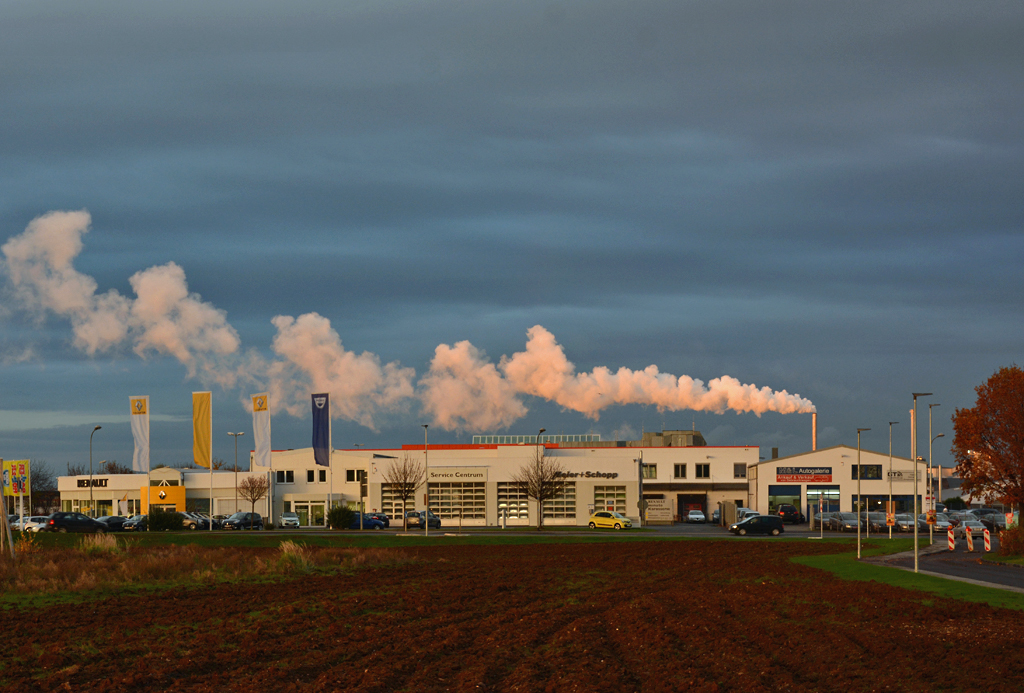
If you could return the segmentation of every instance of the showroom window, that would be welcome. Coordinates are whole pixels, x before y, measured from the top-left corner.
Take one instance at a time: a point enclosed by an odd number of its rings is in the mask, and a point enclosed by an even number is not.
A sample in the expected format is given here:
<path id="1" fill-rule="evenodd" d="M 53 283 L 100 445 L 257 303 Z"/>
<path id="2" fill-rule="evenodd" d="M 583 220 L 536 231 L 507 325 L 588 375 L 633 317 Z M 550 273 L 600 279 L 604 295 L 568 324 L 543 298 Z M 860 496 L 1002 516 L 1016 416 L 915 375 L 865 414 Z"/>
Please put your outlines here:
<path id="1" fill-rule="evenodd" d="M 544 513 L 543 515 L 545 519 L 551 518 L 556 519 L 576 517 L 576 486 L 575 482 L 567 482 L 564 487 L 561 493 L 550 499 L 544 501 Z"/>
<path id="2" fill-rule="evenodd" d="M 382 512 L 388 516 L 391 520 L 401 521 L 403 517 L 403 503 L 400 497 L 393 489 L 392 484 L 382 484 L 381 490 L 382 496 Z M 404 508 L 410 511 L 415 510 L 416 506 L 416 501 L 415 494 L 412 494 L 404 505 Z"/>
<path id="3" fill-rule="evenodd" d="M 595 510 L 609 510 L 625 514 L 626 509 L 626 486 L 594 486 L 594 504 Z"/>
<path id="4" fill-rule="evenodd" d="M 446 482 L 441 483 L 429 484 L 430 508 L 435 514 L 443 520 L 457 520 L 460 516 L 464 519 L 486 519 L 486 505 L 485 482 Z"/>
<path id="5" fill-rule="evenodd" d="M 505 516 L 511 519 L 529 519 L 529 508 L 528 497 L 525 491 L 517 482 L 498 482 L 497 487 L 497 498 L 499 514 L 505 511 Z"/>

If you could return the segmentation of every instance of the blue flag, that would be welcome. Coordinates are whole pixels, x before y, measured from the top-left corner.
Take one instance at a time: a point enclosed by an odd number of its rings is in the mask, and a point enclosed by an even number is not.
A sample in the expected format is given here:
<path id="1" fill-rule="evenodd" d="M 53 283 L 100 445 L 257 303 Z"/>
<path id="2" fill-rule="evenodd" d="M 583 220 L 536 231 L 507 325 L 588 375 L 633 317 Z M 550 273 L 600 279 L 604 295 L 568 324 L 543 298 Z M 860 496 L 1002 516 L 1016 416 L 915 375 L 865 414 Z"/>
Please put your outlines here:
<path id="1" fill-rule="evenodd" d="M 330 406 L 329 393 L 311 394 L 312 402 L 312 409 L 313 429 L 312 442 L 315 464 L 323 466 L 330 466 L 331 438 Z"/>

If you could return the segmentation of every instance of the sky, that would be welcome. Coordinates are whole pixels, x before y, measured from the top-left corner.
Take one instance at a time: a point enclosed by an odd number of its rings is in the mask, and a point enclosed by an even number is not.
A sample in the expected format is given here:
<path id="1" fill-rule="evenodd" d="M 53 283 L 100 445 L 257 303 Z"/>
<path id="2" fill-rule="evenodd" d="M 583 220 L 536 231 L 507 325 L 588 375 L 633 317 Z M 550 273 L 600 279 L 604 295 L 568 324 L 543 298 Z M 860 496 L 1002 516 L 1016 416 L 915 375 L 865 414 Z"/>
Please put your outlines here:
<path id="1" fill-rule="evenodd" d="M 191 462 L 191 391 L 213 391 L 214 456 L 231 461 L 235 431 L 244 461 L 253 437 L 247 395 L 270 391 L 274 449 L 311 445 L 310 392 L 331 391 L 334 447 L 391 447 L 422 442 L 426 422 L 431 443 L 469 443 L 474 433 L 597 433 L 606 439 L 636 439 L 642 431 L 698 428 L 711 445 L 760 445 L 761 456 L 797 454 L 811 449 L 811 411 L 818 411 L 818 445 L 855 444 L 859 427 L 865 449 L 887 452 L 891 427 L 894 454 L 910 455 L 912 392 L 922 392 L 918 453 L 927 455 L 927 404 L 934 404 L 935 463 L 949 465 L 953 411 L 974 405 L 974 389 L 1001 367 L 1022 361 L 1024 173 L 1024 7 L 1017 3 L 951 1 L 559 1 L 131 2 L 7 0 L 0 13 L 0 458 L 44 460 L 55 468 L 88 462 L 90 432 L 94 459 L 131 463 L 128 396 L 150 395 L 152 464 Z"/>

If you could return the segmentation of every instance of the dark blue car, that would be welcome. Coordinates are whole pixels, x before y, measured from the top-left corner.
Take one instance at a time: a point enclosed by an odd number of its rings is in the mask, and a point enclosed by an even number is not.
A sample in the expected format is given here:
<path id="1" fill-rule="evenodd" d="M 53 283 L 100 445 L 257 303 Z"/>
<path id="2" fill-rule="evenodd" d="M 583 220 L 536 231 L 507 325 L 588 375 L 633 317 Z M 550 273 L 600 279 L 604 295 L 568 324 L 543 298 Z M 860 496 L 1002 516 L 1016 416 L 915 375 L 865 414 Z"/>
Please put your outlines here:
<path id="1" fill-rule="evenodd" d="M 384 523 L 371 517 L 355 511 L 353 520 L 348 529 L 358 530 L 359 528 L 378 530 L 384 529 Z"/>

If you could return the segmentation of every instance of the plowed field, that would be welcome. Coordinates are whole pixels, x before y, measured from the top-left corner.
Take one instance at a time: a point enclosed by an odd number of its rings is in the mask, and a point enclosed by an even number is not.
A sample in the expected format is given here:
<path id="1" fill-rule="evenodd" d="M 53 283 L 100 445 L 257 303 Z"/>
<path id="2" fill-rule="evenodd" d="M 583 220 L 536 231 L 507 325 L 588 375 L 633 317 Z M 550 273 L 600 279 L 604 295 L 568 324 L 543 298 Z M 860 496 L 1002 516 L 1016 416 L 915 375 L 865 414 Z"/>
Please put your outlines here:
<path id="1" fill-rule="evenodd" d="M 1024 620 L 1020 613 L 944 599 L 874 583 L 842 582 L 829 574 L 789 562 L 789 556 L 844 550 L 834 545 L 769 541 L 695 541 L 445 547 L 396 550 L 415 560 L 407 564 L 364 568 L 343 575 L 311 576 L 269 584 L 232 584 L 88 601 L 84 605 L 4 612 L 0 686 L 3 690 L 332 691 L 886 691 L 1021 691 L 1024 680 Z"/>

